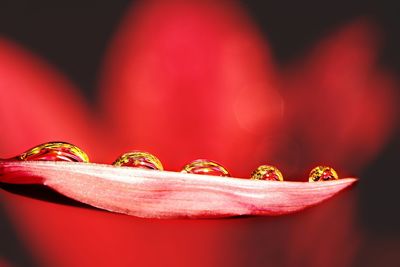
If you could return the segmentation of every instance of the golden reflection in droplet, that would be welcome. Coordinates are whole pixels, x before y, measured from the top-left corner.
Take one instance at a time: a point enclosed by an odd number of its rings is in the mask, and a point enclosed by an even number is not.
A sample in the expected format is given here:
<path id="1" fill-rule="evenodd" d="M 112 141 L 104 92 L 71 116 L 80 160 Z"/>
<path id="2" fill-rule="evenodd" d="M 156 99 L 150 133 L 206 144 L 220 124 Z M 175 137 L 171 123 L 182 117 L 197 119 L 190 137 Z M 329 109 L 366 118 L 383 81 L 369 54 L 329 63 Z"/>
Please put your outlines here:
<path id="1" fill-rule="evenodd" d="M 309 175 L 309 182 L 315 182 L 332 180 L 336 180 L 338 179 L 338 175 L 336 171 L 332 168 L 327 166 L 318 166 L 311 170 L 311 171 Z"/>
<path id="2" fill-rule="evenodd" d="M 59 161 L 82 162 L 89 162 L 89 158 L 85 152 L 76 146 L 69 143 L 63 142 L 47 142 L 49 143 L 42 144 L 31 149 L 23 153 L 15 158 L 19 160 L 30 161 Z"/>
<path id="3" fill-rule="evenodd" d="M 279 181 L 283 181 L 283 176 L 279 169 L 276 168 L 276 167 L 268 165 L 261 165 L 252 173 L 251 178 L 251 179 L 256 180 L 262 180 Z"/>
<path id="4" fill-rule="evenodd" d="M 155 170 L 163 170 L 163 166 L 160 160 L 155 156 L 147 152 L 139 151 L 132 151 L 124 154 L 119 157 L 113 164 L 115 166 L 126 166 L 131 167 L 148 169 Z"/>
<path id="5" fill-rule="evenodd" d="M 217 176 L 226 176 L 226 177 L 230 176 L 230 175 L 226 168 L 225 168 L 220 164 L 214 161 L 203 159 L 200 159 L 193 161 L 185 166 L 184 167 L 181 172 L 186 173 Z"/>

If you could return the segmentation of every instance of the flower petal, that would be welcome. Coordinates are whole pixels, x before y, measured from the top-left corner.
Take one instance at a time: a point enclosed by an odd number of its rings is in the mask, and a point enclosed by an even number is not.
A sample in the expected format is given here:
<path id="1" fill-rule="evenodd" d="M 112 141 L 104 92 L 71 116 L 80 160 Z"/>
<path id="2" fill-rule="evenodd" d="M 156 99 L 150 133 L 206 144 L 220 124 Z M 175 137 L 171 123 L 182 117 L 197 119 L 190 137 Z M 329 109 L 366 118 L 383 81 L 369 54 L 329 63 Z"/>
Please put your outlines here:
<path id="1" fill-rule="evenodd" d="M 38 58 L 27 52 L 17 44 L 4 39 L 0 39 L 0 123 L 3 129 L 0 144 L 1 157 L 13 156 L 28 147 L 32 147 L 38 144 L 54 140 L 60 140 L 78 144 L 82 144 L 82 148 L 92 154 L 99 154 L 94 143 L 95 139 L 92 133 L 95 128 L 91 119 L 89 111 L 82 98 L 76 94 L 77 90 L 67 80 Z"/>
<path id="2" fill-rule="evenodd" d="M 278 215 L 290 213 L 315 205 L 355 183 L 356 179 L 350 178 L 318 183 L 264 181 L 172 172 L 147 170 L 96 164 L 61 162 L 31 162 L 5 161 L 0 163 L 0 181 L 11 183 L 41 183 L 67 196 L 84 203 L 110 211 L 148 218 L 167 218 L 188 217 L 192 218 L 221 217 L 243 215 Z"/>
<path id="3" fill-rule="evenodd" d="M 287 155 L 297 153 L 298 165 L 304 168 L 323 162 L 337 167 L 340 171 L 355 172 L 376 154 L 388 138 L 392 128 L 395 111 L 393 98 L 395 86 L 390 76 L 377 67 L 376 63 L 377 47 L 377 38 L 373 25 L 363 20 L 355 22 L 329 37 L 318 45 L 308 59 L 303 62 L 293 65 L 293 69 L 285 77 L 285 85 L 287 89 L 288 112 L 289 118 L 288 123 L 293 133 L 290 137 L 297 141 L 300 148 L 296 151 L 290 146 L 281 150 Z"/>
<path id="4" fill-rule="evenodd" d="M 267 46 L 243 12 L 233 2 L 191 1 L 173 1 L 169 2 L 146 3 L 130 13 L 122 24 L 105 62 L 104 77 L 102 84 L 104 105 L 107 109 L 111 123 L 110 129 L 115 129 L 120 137 L 115 142 L 115 146 L 119 151 L 129 148 L 140 149 L 150 151 L 159 157 L 168 170 L 178 170 L 186 164 L 196 158 L 207 158 L 224 163 L 231 172 L 237 175 L 248 175 L 256 167 L 272 156 L 275 145 L 280 139 L 279 131 L 283 112 L 283 102 L 275 86 L 273 73 Z"/>
<path id="5" fill-rule="evenodd" d="M 76 94 L 77 90 L 68 80 L 39 58 L 26 51 L 17 44 L 5 39 L 0 39 L 0 123 L 2 131 L 0 142 L 0 158 L 14 156 L 28 148 L 45 142 L 58 140 L 71 142 L 78 145 L 96 160 L 108 152 L 99 145 L 101 137 L 96 129 L 83 99 Z M 86 265 L 90 265 L 85 259 L 85 255 L 96 256 L 100 249 L 92 252 L 87 248 L 92 242 L 88 236 L 88 229 L 95 232 L 110 224 L 101 220 L 97 221 L 81 212 L 71 212 L 69 208 L 62 205 L 55 205 L 14 195 L 0 189 L 0 196 L 7 210 L 21 235 L 38 258 L 40 265 L 47 266 L 77 266 L 77 260 Z M 112 244 L 126 238 L 119 229 L 103 235 L 98 239 Z M 81 243 L 84 248 L 77 246 L 76 242 L 69 238 L 71 231 L 80 237 Z"/>

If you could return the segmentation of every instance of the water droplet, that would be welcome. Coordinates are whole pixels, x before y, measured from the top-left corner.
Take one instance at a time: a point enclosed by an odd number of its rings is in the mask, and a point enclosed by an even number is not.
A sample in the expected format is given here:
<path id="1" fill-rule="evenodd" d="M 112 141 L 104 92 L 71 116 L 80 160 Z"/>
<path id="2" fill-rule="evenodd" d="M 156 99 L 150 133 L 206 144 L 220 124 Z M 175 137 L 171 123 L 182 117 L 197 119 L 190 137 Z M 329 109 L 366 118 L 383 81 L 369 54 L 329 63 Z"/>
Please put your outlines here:
<path id="1" fill-rule="evenodd" d="M 89 162 L 89 159 L 86 153 L 76 146 L 69 143 L 63 142 L 47 142 L 49 143 L 42 144 L 31 149 L 27 151 L 16 157 L 17 160 L 30 161 L 58 161 L 81 162 Z"/>
<path id="2" fill-rule="evenodd" d="M 221 165 L 219 163 L 209 160 L 202 159 L 198 159 L 198 160 L 193 161 L 185 166 L 184 167 L 181 172 L 185 173 L 200 174 L 204 175 L 221 176 L 230 176 L 229 172 Z"/>
<path id="3" fill-rule="evenodd" d="M 256 180 L 260 180 L 279 181 L 283 181 L 283 176 L 281 172 L 276 167 L 268 165 L 261 165 L 252 173 L 251 178 L 251 179 Z"/>
<path id="4" fill-rule="evenodd" d="M 131 167 L 147 169 L 156 170 L 163 170 L 163 167 L 161 162 L 158 158 L 151 154 L 147 152 L 139 151 L 133 151 L 124 154 L 119 157 L 113 164 L 115 166 L 127 166 Z"/>
<path id="5" fill-rule="evenodd" d="M 311 170 L 309 177 L 309 182 L 327 181 L 330 180 L 336 180 L 338 179 L 338 175 L 336 171 L 332 168 L 327 166 L 318 166 Z"/>

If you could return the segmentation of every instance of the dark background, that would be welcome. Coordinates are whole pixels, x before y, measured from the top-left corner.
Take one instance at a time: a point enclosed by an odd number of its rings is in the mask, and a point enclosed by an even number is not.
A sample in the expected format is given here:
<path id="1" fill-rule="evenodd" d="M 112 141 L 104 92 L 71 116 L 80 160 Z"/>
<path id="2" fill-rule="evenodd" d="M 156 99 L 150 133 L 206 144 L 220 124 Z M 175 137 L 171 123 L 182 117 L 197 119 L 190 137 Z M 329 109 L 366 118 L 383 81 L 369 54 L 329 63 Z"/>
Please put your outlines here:
<path id="1" fill-rule="evenodd" d="M 69 1 L 54 2 L 32 1 L 8 1 L 0 0 L 0 35 L 14 40 L 48 61 L 79 86 L 89 102 L 95 103 L 97 76 L 106 47 L 124 12 L 132 1 L 116 0 L 105 2 L 84 2 L 76 3 Z M 288 63 L 301 56 L 310 49 L 312 45 L 335 29 L 359 17 L 367 17 L 376 22 L 382 31 L 383 44 L 379 64 L 393 72 L 397 78 L 400 73 L 400 9 L 385 1 L 295 1 L 291 2 L 279 1 L 244 1 L 240 1 L 259 26 L 272 47 L 272 51 L 279 66 L 283 67 Z M 369 253 L 371 247 L 379 246 L 383 247 L 381 253 L 388 253 L 389 257 L 400 253 L 400 214 L 398 204 L 400 199 L 399 154 L 400 150 L 399 125 L 396 125 L 396 132 L 376 160 L 363 170 L 361 177 L 362 181 L 357 188 L 359 197 L 358 221 L 367 236 L 361 253 Z M 0 203 L 0 255 L 24 266 L 35 266 L 33 260 L 13 229 Z"/>

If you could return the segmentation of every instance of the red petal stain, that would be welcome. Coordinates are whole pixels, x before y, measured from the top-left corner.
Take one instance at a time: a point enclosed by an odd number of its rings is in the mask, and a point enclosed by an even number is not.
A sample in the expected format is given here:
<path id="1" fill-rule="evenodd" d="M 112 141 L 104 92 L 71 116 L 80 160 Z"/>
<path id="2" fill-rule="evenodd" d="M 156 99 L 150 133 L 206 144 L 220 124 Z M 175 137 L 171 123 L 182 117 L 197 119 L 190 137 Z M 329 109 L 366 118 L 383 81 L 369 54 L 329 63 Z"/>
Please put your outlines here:
<path id="1" fill-rule="evenodd" d="M 243 215 L 278 215 L 291 213 L 317 204 L 355 183 L 357 179 L 349 178 L 334 181 L 314 183 L 304 182 L 283 182 L 255 180 L 171 172 L 136 169 L 106 165 L 82 163 L 62 162 L 31 162 L 5 161 L 0 163 L 0 182 L 17 183 L 21 177 L 27 183 L 42 183 L 58 192 L 78 201 L 106 210 L 147 218 L 179 218 L 184 217 L 197 218 L 220 217 Z M 32 181 L 27 181 L 25 177 L 32 177 Z"/>

